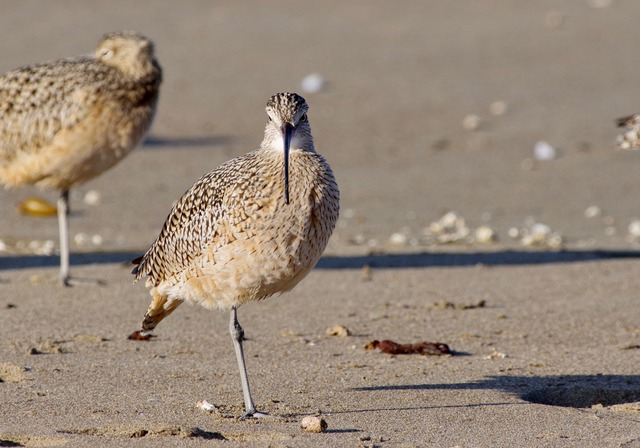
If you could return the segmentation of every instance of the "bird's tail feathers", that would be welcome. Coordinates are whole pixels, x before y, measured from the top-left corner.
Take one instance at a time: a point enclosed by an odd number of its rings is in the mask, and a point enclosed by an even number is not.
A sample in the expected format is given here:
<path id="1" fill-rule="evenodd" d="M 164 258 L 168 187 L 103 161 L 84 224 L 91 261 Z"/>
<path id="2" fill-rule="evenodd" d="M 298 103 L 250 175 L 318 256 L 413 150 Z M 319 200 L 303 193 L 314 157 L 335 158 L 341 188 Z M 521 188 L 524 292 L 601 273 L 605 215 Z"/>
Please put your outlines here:
<path id="1" fill-rule="evenodd" d="M 161 321 L 175 310 L 183 301 L 170 299 L 163 295 L 156 293 L 152 302 L 147 312 L 144 317 L 141 328 L 141 333 L 144 334 L 151 332 L 158 324 Z"/>

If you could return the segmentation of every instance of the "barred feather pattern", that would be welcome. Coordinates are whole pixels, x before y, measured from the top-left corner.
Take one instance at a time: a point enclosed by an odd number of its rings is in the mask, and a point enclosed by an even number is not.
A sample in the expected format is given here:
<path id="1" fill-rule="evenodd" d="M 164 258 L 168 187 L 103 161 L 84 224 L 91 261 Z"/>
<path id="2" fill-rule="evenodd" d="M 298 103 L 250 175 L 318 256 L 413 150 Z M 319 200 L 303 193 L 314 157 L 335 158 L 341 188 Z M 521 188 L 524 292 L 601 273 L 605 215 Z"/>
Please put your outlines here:
<path id="1" fill-rule="evenodd" d="M 278 98 L 285 104 L 268 103 L 267 110 L 272 119 L 267 125 L 261 148 L 227 162 L 197 181 L 173 207 L 158 237 L 133 271 L 137 280 L 146 276 L 154 300 L 143 324 L 143 330 L 150 330 L 180 303 L 188 301 L 210 308 L 230 308 L 251 300 L 258 300 L 290 290 L 314 267 L 323 252 L 334 229 L 339 213 L 339 192 L 333 172 L 324 158 L 315 152 L 306 114 L 306 105 L 292 106 L 286 98 Z M 283 179 L 284 164 L 282 150 L 277 140 L 278 130 L 282 124 L 282 117 L 296 123 L 289 160 L 291 198 L 289 204 L 285 203 Z"/>

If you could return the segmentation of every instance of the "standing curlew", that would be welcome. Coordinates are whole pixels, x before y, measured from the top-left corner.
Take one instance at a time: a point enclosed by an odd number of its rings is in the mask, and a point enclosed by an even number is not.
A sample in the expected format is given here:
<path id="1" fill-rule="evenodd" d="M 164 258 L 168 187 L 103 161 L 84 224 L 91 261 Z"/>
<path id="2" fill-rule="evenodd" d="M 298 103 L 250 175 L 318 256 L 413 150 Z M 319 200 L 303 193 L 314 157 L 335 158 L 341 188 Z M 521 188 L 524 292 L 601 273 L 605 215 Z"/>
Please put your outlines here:
<path id="1" fill-rule="evenodd" d="M 331 169 L 323 157 L 316 153 L 306 114 L 308 107 L 304 99 L 295 93 L 279 93 L 270 98 L 266 107 L 268 118 L 263 141 L 259 149 L 231 160 L 201 178 L 183 195 L 171 211 L 159 236 L 144 256 L 133 261 L 138 265 L 133 271 L 136 280 L 146 276 L 153 300 L 143 320 L 141 331 L 131 336 L 152 331 L 159 322 L 186 300 L 210 308 L 230 309 L 230 331 L 234 344 L 240 374 L 245 406 L 244 418 L 267 415 L 257 411 L 250 393 L 242 346 L 244 332 L 237 320 L 237 308 L 245 302 L 262 299 L 291 290 L 315 266 L 326 246 L 338 218 L 339 208 L 339 191 Z"/>
<path id="2" fill-rule="evenodd" d="M 67 286 L 74 283 L 69 274 L 68 201 L 70 188 L 93 178 L 114 165 L 131 151 L 140 141 L 152 122 L 156 107 L 161 79 L 161 69 L 154 56 L 153 42 L 135 32 L 116 32 L 104 35 L 99 42 L 94 56 L 83 56 L 19 68 L 0 77 L 0 179 L 7 187 L 28 184 L 48 189 L 59 189 L 58 212 L 60 239 L 60 281 Z"/>
<path id="3" fill-rule="evenodd" d="M 622 149 L 640 148 L 640 115 L 639 113 L 620 118 L 615 121 L 618 127 L 624 127 L 631 128 L 617 137 L 616 142 L 617 146 Z"/>

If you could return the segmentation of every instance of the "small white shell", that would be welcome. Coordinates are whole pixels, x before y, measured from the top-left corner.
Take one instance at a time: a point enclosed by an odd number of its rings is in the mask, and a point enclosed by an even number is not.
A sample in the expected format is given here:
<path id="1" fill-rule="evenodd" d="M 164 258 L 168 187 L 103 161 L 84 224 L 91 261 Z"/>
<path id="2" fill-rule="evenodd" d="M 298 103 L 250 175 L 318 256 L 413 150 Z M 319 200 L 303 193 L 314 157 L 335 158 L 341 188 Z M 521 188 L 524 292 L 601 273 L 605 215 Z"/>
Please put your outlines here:
<path id="1" fill-rule="evenodd" d="M 628 232 L 630 236 L 636 238 L 640 237 L 640 220 L 636 219 L 635 219 L 630 222 L 630 223 L 628 227 Z"/>
<path id="2" fill-rule="evenodd" d="M 494 229 L 493 229 L 488 226 L 479 226 L 475 231 L 475 242 L 482 244 L 486 244 L 494 242 L 497 240 L 497 234 Z"/>
<path id="3" fill-rule="evenodd" d="M 492 116 L 501 116 L 505 114 L 507 112 L 508 108 L 506 102 L 502 101 L 495 101 L 489 105 L 489 110 Z"/>
<path id="4" fill-rule="evenodd" d="M 100 204 L 101 202 L 101 193 L 96 190 L 90 190 L 85 194 L 84 199 L 83 198 L 85 204 L 95 206 Z"/>
<path id="5" fill-rule="evenodd" d="M 534 151 L 534 158 L 541 161 L 546 160 L 552 160 L 556 158 L 557 154 L 555 149 L 550 144 L 545 141 L 538 141 L 534 146 L 533 153 Z"/>
<path id="6" fill-rule="evenodd" d="M 408 237 L 404 234 L 399 232 L 396 232 L 391 235 L 388 242 L 394 245 L 406 245 L 408 241 Z"/>
<path id="7" fill-rule="evenodd" d="M 321 92 L 325 88 L 326 84 L 325 79 L 319 73 L 313 73 L 306 76 L 301 82 L 301 89 L 306 92 L 312 94 Z"/>
<path id="8" fill-rule="evenodd" d="M 479 116 L 474 114 L 470 114 L 466 116 L 465 116 L 462 122 L 463 129 L 469 131 L 473 131 L 477 130 L 480 126 L 481 122 L 481 120 Z"/>
<path id="9" fill-rule="evenodd" d="M 217 410 L 216 406 L 209 402 L 205 400 L 202 400 L 197 402 L 197 406 L 201 409 L 206 412 L 213 412 L 213 411 Z"/>
<path id="10" fill-rule="evenodd" d="M 584 213 L 586 218 L 593 218 L 601 215 L 602 211 L 601 210 L 598 206 L 592 205 L 587 208 Z"/>

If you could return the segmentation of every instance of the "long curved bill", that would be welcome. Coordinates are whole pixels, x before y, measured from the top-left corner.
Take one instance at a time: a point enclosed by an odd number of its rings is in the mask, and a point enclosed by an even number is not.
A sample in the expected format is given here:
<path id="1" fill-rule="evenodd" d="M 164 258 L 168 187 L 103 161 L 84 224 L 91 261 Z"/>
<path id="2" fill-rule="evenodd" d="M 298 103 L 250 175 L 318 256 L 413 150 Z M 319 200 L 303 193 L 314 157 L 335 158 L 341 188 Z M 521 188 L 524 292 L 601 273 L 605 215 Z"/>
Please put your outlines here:
<path id="1" fill-rule="evenodd" d="M 282 131 L 284 146 L 284 184 L 285 200 L 286 204 L 289 204 L 289 156 L 290 146 L 293 130 L 294 129 L 293 125 L 289 123 L 285 123 L 282 127 Z"/>

